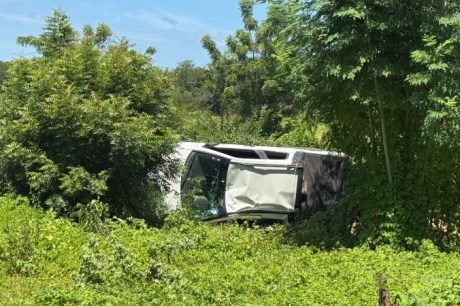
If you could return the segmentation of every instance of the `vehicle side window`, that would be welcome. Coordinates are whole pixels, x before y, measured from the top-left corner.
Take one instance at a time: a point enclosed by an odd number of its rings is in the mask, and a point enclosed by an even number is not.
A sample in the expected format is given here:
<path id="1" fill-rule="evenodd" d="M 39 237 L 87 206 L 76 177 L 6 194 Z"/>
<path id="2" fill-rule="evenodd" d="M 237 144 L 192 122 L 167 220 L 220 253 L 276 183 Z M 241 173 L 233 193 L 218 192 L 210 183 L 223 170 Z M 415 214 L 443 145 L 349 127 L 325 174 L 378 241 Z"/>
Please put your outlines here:
<path id="1" fill-rule="evenodd" d="M 192 192 L 194 196 L 194 201 L 191 207 L 201 219 L 207 219 L 225 215 L 224 194 L 225 196 L 225 182 L 229 164 L 229 160 L 218 156 L 199 152 L 195 152 L 194 156 L 191 157 L 189 170 L 183 180 L 181 192 L 182 195 Z"/>

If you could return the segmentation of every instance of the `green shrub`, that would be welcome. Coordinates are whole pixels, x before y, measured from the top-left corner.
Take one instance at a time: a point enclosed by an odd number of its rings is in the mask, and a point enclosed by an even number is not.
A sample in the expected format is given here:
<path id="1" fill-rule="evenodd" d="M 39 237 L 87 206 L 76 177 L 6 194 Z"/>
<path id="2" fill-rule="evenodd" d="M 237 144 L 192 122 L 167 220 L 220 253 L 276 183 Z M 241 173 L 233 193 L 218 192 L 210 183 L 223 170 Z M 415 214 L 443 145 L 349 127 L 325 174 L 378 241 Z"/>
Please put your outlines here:
<path id="1" fill-rule="evenodd" d="M 258 120 L 254 118 L 242 118 L 235 116 L 222 117 L 214 115 L 210 112 L 205 110 L 197 111 L 185 111 L 181 116 L 181 126 L 178 127 L 182 140 L 187 141 L 210 142 L 235 143 L 249 145 L 254 145 L 267 143 L 267 138 L 262 135 L 262 120 Z"/>
<path id="2" fill-rule="evenodd" d="M 38 224 L 26 221 L 24 221 L 19 228 L 7 227 L 3 230 L 6 237 L 6 244 L 0 248 L 0 256 L 5 262 L 8 274 L 15 275 L 33 276 L 37 274 L 41 267 L 43 259 L 43 250 L 39 249 L 38 245 L 40 238 L 40 231 Z"/>
<path id="3" fill-rule="evenodd" d="M 308 147 L 326 149 L 327 147 L 326 137 L 325 137 L 328 130 L 326 125 L 319 123 L 318 120 L 312 117 L 308 118 L 306 114 L 301 114 L 291 117 L 287 117 L 282 119 L 280 123 L 280 131 L 270 136 L 270 140 L 277 146 L 290 147 Z"/>
<path id="4" fill-rule="evenodd" d="M 147 305 L 151 304 L 168 305 L 371 305 L 377 303 L 378 279 L 384 278 L 392 299 L 399 297 L 399 305 L 456 305 L 460 303 L 460 256 L 457 252 L 450 253 L 440 252 L 433 242 L 423 239 L 415 251 L 402 251 L 389 246 L 376 246 L 373 251 L 365 244 L 351 248 L 337 242 L 339 226 L 335 227 L 335 236 L 321 244 L 321 237 L 326 231 L 319 227 L 327 225 L 326 213 L 293 227 L 284 225 L 262 226 L 250 226 L 234 224 L 208 224 L 191 220 L 182 213 L 169 215 L 163 228 L 149 228 L 143 221 L 134 219 L 106 221 L 106 232 L 102 234 L 85 231 L 80 224 L 73 224 L 67 219 L 56 219 L 55 215 L 32 208 L 23 198 L 0 198 L 0 244 L 2 251 L 0 266 L 0 305 Z M 26 256 L 35 266 L 26 272 L 10 273 L 10 264 L 5 258 L 5 246 L 16 246 L 18 256 Z M 23 243 L 23 227 L 26 221 L 39 231 L 32 243 Z M 28 253 L 30 247 L 34 252 Z"/>
<path id="5" fill-rule="evenodd" d="M 19 37 L 19 43 L 37 48 L 39 57 L 14 60 L 9 67 L 9 77 L 3 84 L 0 96 L 0 194 L 10 192 L 28 196 L 34 204 L 67 216 L 78 211 L 77 219 L 85 218 L 86 222 L 93 222 L 96 215 L 103 217 L 104 213 L 89 215 L 86 211 L 107 206 L 109 214 L 121 217 L 136 216 L 145 218 L 152 223 L 160 224 L 163 208 L 159 199 L 166 186 L 166 179 L 172 176 L 176 169 L 175 162 L 169 157 L 175 148 L 176 136 L 171 129 L 172 111 L 165 93 L 169 87 L 168 81 L 160 70 L 152 64 L 151 52 L 139 53 L 124 39 L 118 40 L 111 39 L 112 31 L 105 25 L 100 25 L 95 29 L 85 26 L 81 34 L 71 27 L 69 18 L 64 12 L 57 10 L 45 22 L 44 32 L 36 37 Z"/>

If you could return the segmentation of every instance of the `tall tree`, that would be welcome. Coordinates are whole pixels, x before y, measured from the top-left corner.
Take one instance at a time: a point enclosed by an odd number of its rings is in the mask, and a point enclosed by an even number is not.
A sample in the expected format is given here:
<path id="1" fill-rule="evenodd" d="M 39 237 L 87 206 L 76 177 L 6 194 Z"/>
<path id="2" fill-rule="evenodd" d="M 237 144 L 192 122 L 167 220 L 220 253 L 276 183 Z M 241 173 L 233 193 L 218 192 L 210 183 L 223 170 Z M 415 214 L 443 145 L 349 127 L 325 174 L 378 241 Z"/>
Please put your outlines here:
<path id="1" fill-rule="evenodd" d="M 77 33 L 70 23 L 70 19 L 62 10 L 54 10 L 53 14 L 46 18 L 46 23 L 43 29 L 43 33 L 37 37 L 33 36 L 26 36 L 18 37 L 17 41 L 19 45 L 35 47 L 39 53 L 46 57 L 58 56 L 61 55 L 65 48 L 70 46 L 76 42 L 77 38 Z"/>
<path id="2" fill-rule="evenodd" d="M 405 1 L 397 0 L 321 1 L 294 1 L 270 1 L 272 7 L 277 8 L 282 5 L 289 9 L 293 20 L 282 32 L 276 49 L 280 66 L 290 68 L 292 73 L 304 77 L 291 76 L 307 110 L 312 114 L 319 115 L 322 121 L 328 125 L 330 132 L 329 139 L 334 147 L 350 155 L 354 161 L 357 181 L 349 197 L 359 213 L 355 218 L 355 224 L 361 225 L 365 236 L 385 234 L 388 224 L 396 224 L 391 229 L 402 240 L 409 236 L 418 239 L 430 236 L 433 230 L 430 219 L 445 221 L 439 213 L 445 194 L 432 178 L 444 176 L 454 186 L 449 192 L 451 207 L 456 207 L 459 187 L 458 175 L 437 163 L 431 170 L 433 159 L 444 160 L 448 157 L 440 147 L 429 139 L 436 137 L 436 133 L 427 131 L 427 126 L 440 104 L 450 105 L 450 116 L 456 114 L 458 108 L 454 101 L 459 87 L 452 86 L 457 82 L 446 77 L 440 79 L 438 73 L 444 69 L 451 71 L 456 69 L 454 62 L 436 61 L 433 55 L 428 62 L 423 59 L 424 51 L 431 46 L 427 39 L 433 35 L 436 41 L 433 45 L 443 47 L 438 42 L 449 42 L 449 59 L 455 58 L 453 41 L 458 35 L 453 25 L 458 18 L 459 6 L 458 1 Z M 438 106 L 427 97 L 447 85 L 450 91 L 443 96 L 437 95 Z M 449 162 L 451 169 L 458 169 L 458 160 Z M 431 77 L 438 75 L 436 80 L 426 80 L 427 74 Z M 459 149 L 453 138 L 448 141 Z M 453 208 L 451 214 L 458 214 L 458 208 Z M 445 25 L 448 17 L 452 26 Z"/>
<path id="3" fill-rule="evenodd" d="M 213 94 L 211 104 L 216 112 L 223 116 L 238 115 L 244 118 L 250 118 L 254 116 L 258 118 L 262 117 L 265 122 L 263 130 L 268 135 L 277 129 L 280 118 L 280 112 L 285 111 L 289 108 L 291 100 L 288 96 L 290 90 L 283 86 L 284 82 L 283 78 L 277 78 L 280 74 L 275 64 L 274 51 L 274 46 L 278 33 L 274 24 L 259 23 L 253 16 L 253 9 L 257 2 L 253 0 L 241 0 L 240 9 L 244 27 L 238 30 L 226 39 L 226 50 L 222 53 L 208 35 L 202 38 L 203 47 L 209 52 L 212 61 L 209 68 L 209 75 L 213 85 L 212 90 Z"/>
<path id="4" fill-rule="evenodd" d="M 152 65 L 151 53 L 142 54 L 135 51 L 126 39 L 115 41 L 108 26 L 103 24 L 94 29 L 86 25 L 81 35 L 73 28 L 66 14 L 61 11 L 54 11 L 52 16 L 47 18 L 44 33 L 36 37 L 19 37 L 18 42 L 36 47 L 41 57 L 14 60 L 10 68 L 11 77 L 4 83 L 0 108 L 0 192 L 11 191 L 30 196 L 35 204 L 50 208 L 65 214 L 71 214 L 91 206 L 108 207 L 111 214 L 119 216 L 134 215 L 154 219 L 158 211 L 159 196 L 165 184 L 165 179 L 173 173 L 174 165 L 169 155 L 174 149 L 175 137 L 170 128 L 171 111 L 165 94 L 170 85 L 158 68 Z"/>

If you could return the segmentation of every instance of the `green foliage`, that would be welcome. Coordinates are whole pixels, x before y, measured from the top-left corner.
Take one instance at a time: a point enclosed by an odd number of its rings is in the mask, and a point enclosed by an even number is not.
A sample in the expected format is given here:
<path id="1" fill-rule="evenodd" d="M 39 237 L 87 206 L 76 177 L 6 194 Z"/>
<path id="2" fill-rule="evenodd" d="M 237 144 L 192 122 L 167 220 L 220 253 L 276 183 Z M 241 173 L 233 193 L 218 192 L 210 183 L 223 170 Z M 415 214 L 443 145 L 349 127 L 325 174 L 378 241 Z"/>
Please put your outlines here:
<path id="1" fill-rule="evenodd" d="M 216 44 L 209 36 L 202 37 L 202 46 L 208 51 L 212 61 L 208 69 L 206 87 L 210 93 L 207 104 L 212 112 L 225 118 L 237 115 L 245 120 L 256 120 L 262 123 L 261 135 L 266 136 L 278 131 L 281 116 L 291 113 L 292 100 L 291 89 L 285 82 L 283 71 L 277 68 L 274 58 L 274 44 L 279 33 L 275 29 L 258 22 L 253 16 L 253 9 L 257 2 L 252 0 L 244 1 L 239 3 L 244 26 L 226 39 L 226 49 L 224 53 L 217 49 Z"/>
<path id="2" fill-rule="evenodd" d="M 10 62 L 8 62 L 0 61 L 0 86 L 7 78 L 7 72 Z"/>
<path id="3" fill-rule="evenodd" d="M 166 186 L 166 180 L 174 174 L 176 166 L 169 156 L 174 149 L 176 137 L 171 129 L 172 109 L 167 101 L 168 80 L 158 68 L 153 66 L 150 55 L 136 52 L 126 40 L 115 40 L 109 27 L 103 24 L 94 29 L 90 26 L 85 26 L 81 35 L 73 28 L 67 15 L 61 11 L 54 11 L 53 15 L 47 19 L 43 34 L 36 37 L 24 37 L 17 39 L 21 44 L 35 47 L 42 57 L 15 60 L 11 64 L 9 72 L 11 77 L 5 82 L 1 93 L 0 122 L 0 192 L 13 192 L 29 196 L 33 203 L 65 215 L 72 215 L 87 223 L 96 222 L 94 218 L 106 216 L 107 207 L 110 215 L 125 216 L 136 215 L 147 219 L 151 222 L 159 224 L 163 210 L 161 195 Z"/>
<path id="4" fill-rule="evenodd" d="M 424 101 L 424 106 L 428 108 L 423 127 L 423 135 L 430 138 L 425 142 L 430 142 L 430 145 L 445 147 L 450 152 L 457 151 L 460 143 L 460 113 L 458 105 L 458 99 L 459 95 L 458 86 L 460 81 L 458 58 L 460 55 L 458 48 L 460 43 L 458 25 L 458 14 L 446 15 L 439 20 L 439 30 L 433 31 L 435 35 L 425 35 L 423 39 L 424 46 L 419 49 L 412 52 L 411 55 L 413 62 L 417 64 L 417 71 L 407 76 L 407 81 L 416 88 L 413 99 L 417 101 Z M 457 164 L 456 160 L 451 164 Z"/>
<path id="5" fill-rule="evenodd" d="M 96 197 L 101 197 L 107 190 L 106 179 L 107 181 L 107 172 L 104 171 L 99 173 L 96 178 L 89 173 L 82 167 L 74 167 L 69 169 L 69 171 L 66 175 L 61 178 L 61 185 L 59 186 L 63 193 L 65 195 L 84 202 L 88 202 L 91 198 Z"/>
<path id="6" fill-rule="evenodd" d="M 179 130 L 182 140 L 187 141 L 210 142 L 233 143 L 239 143 L 248 145 L 263 144 L 269 141 L 261 135 L 263 122 L 261 120 L 251 119 L 244 119 L 237 116 L 222 117 L 213 115 L 209 112 L 205 111 L 195 111 L 193 112 L 186 112 L 181 126 Z"/>
<path id="7" fill-rule="evenodd" d="M 52 16 L 47 17 L 46 24 L 43 29 L 43 33 L 38 37 L 31 36 L 23 37 L 19 37 L 17 40 L 18 44 L 25 46 L 33 46 L 42 54 L 46 57 L 53 57 L 60 56 L 66 47 L 68 47 L 75 43 L 77 34 L 70 24 L 70 19 L 62 10 L 55 10 Z"/>
<path id="8" fill-rule="evenodd" d="M 131 219 L 107 222 L 107 233 L 102 235 L 83 231 L 80 224 L 72 224 L 66 219 L 56 219 L 54 215 L 30 207 L 24 198 L 0 198 L 0 214 L 5 217 L 0 219 L 0 305 L 98 305 L 102 304 L 139 305 L 155 304 L 170 305 L 366 305 L 377 303 L 378 279 L 383 277 L 393 300 L 398 295 L 400 305 L 455 305 L 460 303 L 460 260 L 458 252 L 443 253 L 429 240 L 422 241 L 416 251 L 399 251 L 387 246 L 371 250 L 365 245 L 346 248 L 336 245 L 318 246 L 313 239 L 328 241 L 321 226 L 326 226 L 324 214 L 295 227 L 279 225 L 262 227 L 232 224 L 209 224 L 192 221 L 183 213 L 169 216 L 163 229 L 148 228 L 143 221 Z M 9 261 L 5 260 L 5 246 L 20 246 L 17 250 L 34 250 L 27 263 L 35 266 L 33 273 L 11 273 Z M 34 237 L 31 244 L 23 243 L 23 228 L 26 221 L 31 225 L 30 237 Z M 292 240 L 295 231 L 302 240 Z"/>
<path id="9" fill-rule="evenodd" d="M 119 242 L 116 237 L 111 236 L 108 241 L 99 241 L 100 237 L 90 237 L 88 242 L 82 248 L 82 260 L 80 268 L 74 275 L 74 279 L 77 287 L 84 288 L 88 286 L 93 287 L 110 286 L 112 285 L 146 279 L 150 277 L 150 271 L 143 265 L 141 260 L 138 259 L 136 254 L 127 249 L 124 245 Z M 109 243 L 106 247 L 101 246 L 100 242 Z M 108 249 L 108 252 L 103 252 L 102 249 Z"/>
<path id="10" fill-rule="evenodd" d="M 42 258 L 38 247 L 39 237 L 39 230 L 32 224 L 30 222 L 24 221 L 20 228 L 6 228 L 4 229 L 6 237 L 7 237 L 5 247 L 4 245 L 0 251 L 1 256 L 4 260 L 7 268 L 7 272 L 11 275 L 17 275 L 32 276 L 38 273 L 41 263 Z"/>
<path id="11" fill-rule="evenodd" d="M 322 148 L 326 149 L 328 146 L 326 140 L 326 135 L 328 130 L 326 125 L 323 124 L 312 118 L 306 119 L 305 114 L 300 114 L 293 117 L 286 117 L 282 119 L 280 123 L 281 131 L 270 136 L 271 139 L 276 146 L 292 147 L 305 147 Z"/>
<path id="12" fill-rule="evenodd" d="M 334 205 L 325 212 L 318 212 L 306 220 L 287 225 L 287 229 L 283 234 L 283 238 L 288 244 L 305 245 L 322 250 L 330 250 L 342 247 L 346 247 L 350 248 L 356 246 L 359 242 L 356 232 L 359 225 L 356 219 L 352 207 L 351 209 L 344 200 Z"/>
<path id="13" fill-rule="evenodd" d="M 326 140 L 329 148 L 346 153 L 354 162 L 353 171 L 348 175 L 347 206 L 352 215 L 358 239 L 375 245 L 389 243 L 414 248 L 424 239 L 429 238 L 448 248 L 457 248 L 460 243 L 456 234 L 460 223 L 458 177 L 460 161 L 457 157 L 460 147 L 458 98 L 459 94 L 458 55 L 458 2 L 388 1 L 269 1 L 268 19 L 263 23 L 271 26 L 279 20 L 284 20 L 275 45 L 276 66 L 288 73 L 285 78 L 296 92 L 293 96 L 297 106 L 301 104 L 308 115 L 327 127 Z M 289 139 L 289 134 L 280 137 Z"/>
<path id="14" fill-rule="evenodd" d="M 195 66 L 192 61 L 185 61 L 178 64 L 177 67 L 169 72 L 173 87 L 170 98 L 180 110 L 189 111 L 199 110 L 207 107 L 206 103 L 211 94 L 207 87 L 206 80 L 206 69 L 204 68 Z"/>
<path id="15" fill-rule="evenodd" d="M 106 204 L 97 200 L 92 200 L 85 205 L 78 203 L 75 208 L 76 210 L 69 216 L 74 220 L 79 221 L 84 229 L 93 232 L 103 233 L 107 231 L 105 222 L 104 222 L 108 215 L 108 208 Z"/>

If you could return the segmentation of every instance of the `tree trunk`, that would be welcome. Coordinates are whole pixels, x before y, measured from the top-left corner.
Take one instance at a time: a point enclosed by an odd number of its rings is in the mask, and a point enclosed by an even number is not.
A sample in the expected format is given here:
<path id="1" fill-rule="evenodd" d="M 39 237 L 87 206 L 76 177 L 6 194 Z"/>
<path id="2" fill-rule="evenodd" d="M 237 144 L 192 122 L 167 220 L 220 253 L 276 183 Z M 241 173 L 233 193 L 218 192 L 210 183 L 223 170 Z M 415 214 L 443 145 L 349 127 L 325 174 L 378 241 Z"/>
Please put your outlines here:
<path id="1" fill-rule="evenodd" d="M 375 134 L 374 119 L 372 113 L 372 109 L 370 105 L 368 114 L 369 118 L 369 127 L 370 139 L 370 143 L 369 162 L 373 173 L 376 169 L 374 161 L 374 158 L 377 146 L 376 143 Z"/>
<path id="2" fill-rule="evenodd" d="M 392 182 L 392 176 L 391 167 L 388 149 L 388 144 L 386 131 L 384 115 L 383 108 L 383 103 L 378 93 L 377 78 L 375 72 L 374 74 L 374 84 L 376 92 L 379 108 L 380 117 L 382 134 L 382 138 L 384 151 L 386 168 L 387 172 L 388 180 L 391 185 Z"/>
<path id="3" fill-rule="evenodd" d="M 391 306 L 390 300 L 389 293 L 386 289 L 380 289 L 379 292 L 379 306 Z"/>

